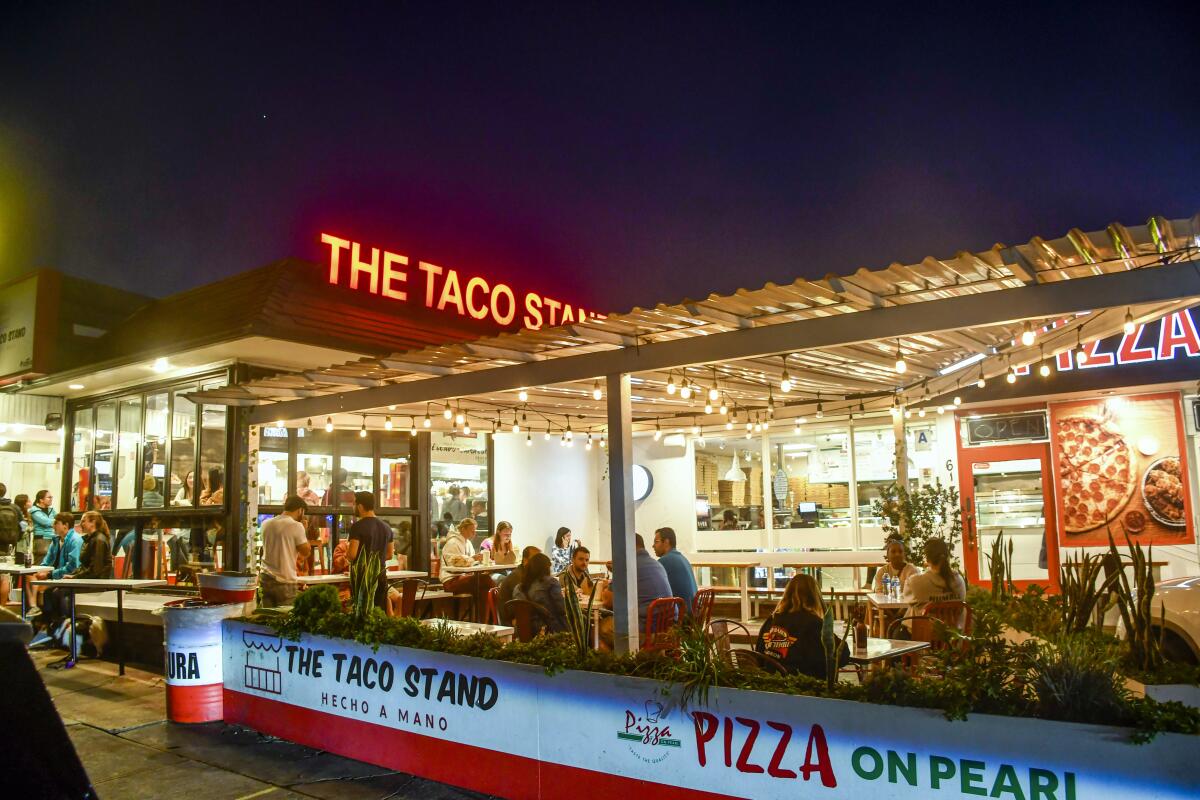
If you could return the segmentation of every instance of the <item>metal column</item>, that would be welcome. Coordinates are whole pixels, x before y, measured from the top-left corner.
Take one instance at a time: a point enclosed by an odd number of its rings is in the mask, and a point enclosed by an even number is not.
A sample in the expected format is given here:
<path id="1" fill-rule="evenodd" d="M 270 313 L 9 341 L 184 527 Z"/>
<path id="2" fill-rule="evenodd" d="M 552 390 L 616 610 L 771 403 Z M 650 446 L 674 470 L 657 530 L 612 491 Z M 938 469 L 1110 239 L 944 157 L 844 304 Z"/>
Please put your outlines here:
<path id="1" fill-rule="evenodd" d="M 610 531 L 614 580 L 614 647 L 617 654 L 638 650 L 639 636 L 635 547 L 635 522 L 632 469 L 631 383 L 628 373 L 619 373 L 606 376 L 609 447 Z M 622 586 L 624 591 L 615 591 Z"/>

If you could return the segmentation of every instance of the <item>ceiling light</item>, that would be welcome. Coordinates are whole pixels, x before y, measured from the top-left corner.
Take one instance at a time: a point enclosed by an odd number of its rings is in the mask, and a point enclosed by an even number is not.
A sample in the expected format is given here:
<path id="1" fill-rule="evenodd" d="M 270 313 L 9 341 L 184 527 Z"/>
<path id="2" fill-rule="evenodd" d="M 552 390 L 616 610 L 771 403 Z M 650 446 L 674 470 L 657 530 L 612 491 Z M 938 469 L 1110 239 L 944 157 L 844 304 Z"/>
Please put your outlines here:
<path id="1" fill-rule="evenodd" d="M 976 384 L 977 388 L 982 389 L 986 386 L 986 379 L 984 373 L 982 364 L 981 363 L 980 368 L 979 378 Z"/>
<path id="2" fill-rule="evenodd" d="M 447 403 L 443 411 L 442 416 L 447 420 L 451 420 L 453 417 L 453 412 L 449 404 Z"/>
<path id="3" fill-rule="evenodd" d="M 456 410 L 454 416 L 454 420 L 456 425 L 460 425 L 464 424 L 466 418 L 460 406 Z"/>
<path id="4" fill-rule="evenodd" d="M 516 415 L 514 411 L 514 414 L 511 429 L 512 433 L 519 434 L 521 428 Z"/>
<path id="5" fill-rule="evenodd" d="M 904 412 L 904 418 L 907 419 L 911 419 L 912 413 L 911 409 L 906 409 Z"/>
<path id="6" fill-rule="evenodd" d="M 784 366 L 780 386 L 782 392 L 786 393 L 790 392 L 792 385 L 792 381 L 787 369 L 786 362 L 787 356 L 783 356 L 783 360 Z"/>
<path id="7" fill-rule="evenodd" d="M 334 429 L 334 425 L 331 417 L 327 417 L 327 419 L 324 427 L 326 432 L 332 432 Z"/>
<path id="8" fill-rule="evenodd" d="M 708 390 L 708 399 L 711 401 L 715 401 L 719 399 L 720 394 L 715 384 Z"/>
<path id="9" fill-rule="evenodd" d="M 662 433 L 660 423 L 656 420 L 655 424 L 655 428 L 653 436 L 654 440 L 657 441 L 661 439 Z"/>
<path id="10" fill-rule="evenodd" d="M 162 373 L 168 371 L 170 367 L 167 358 L 163 357 L 159 357 L 152 364 L 152 370 L 157 373 Z"/>
<path id="11" fill-rule="evenodd" d="M 1030 346 L 1034 343 L 1036 336 L 1035 332 L 1032 327 L 1030 322 L 1026 321 L 1023 326 L 1022 332 L 1020 336 L 1020 341 L 1023 346 Z"/>
<path id="12" fill-rule="evenodd" d="M 727 419 L 725 426 L 726 430 L 732 430 L 734 426 L 734 421 L 732 417 Z"/>
<path id="13" fill-rule="evenodd" d="M 937 413 L 940 415 L 944 414 L 946 409 L 944 405 L 939 404 L 937 407 Z"/>
<path id="14" fill-rule="evenodd" d="M 794 430 L 796 434 L 800 433 L 802 429 L 802 425 L 801 418 L 796 418 L 794 421 Z"/>
<path id="15" fill-rule="evenodd" d="M 719 411 L 722 415 L 726 415 L 729 411 L 727 399 L 722 397 L 720 406 L 719 407 Z"/>
<path id="16" fill-rule="evenodd" d="M 430 417 L 428 405 L 427 406 L 427 412 L 423 420 L 422 424 L 424 428 L 430 428 L 432 424 L 431 417 Z"/>
<path id="17" fill-rule="evenodd" d="M 668 375 L 668 382 L 666 388 L 668 395 L 674 395 L 676 391 L 677 387 L 674 378 L 673 373 L 669 372 Z"/>
<path id="18" fill-rule="evenodd" d="M 705 407 L 704 405 L 704 410 L 706 414 L 710 414 L 714 411 L 711 402 L 706 402 Z"/>
<path id="19" fill-rule="evenodd" d="M 918 410 L 918 416 L 923 419 L 926 415 L 926 408 L 922 406 Z"/>
<path id="20" fill-rule="evenodd" d="M 693 419 L 692 431 L 693 435 L 699 435 L 700 431 L 700 427 L 697 423 L 695 419 Z"/>
<path id="21" fill-rule="evenodd" d="M 464 420 L 462 428 L 462 433 L 467 436 L 471 435 L 471 428 L 469 422 Z"/>
<path id="22" fill-rule="evenodd" d="M 907 364 L 903 357 L 900 347 L 899 341 L 897 338 L 896 347 L 896 351 L 895 372 L 898 374 L 904 374 L 907 370 Z"/>
<path id="23" fill-rule="evenodd" d="M 527 433 L 525 444 L 528 448 L 532 446 L 532 438 L 531 433 Z"/>
<path id="24" fill-rule="evenodd" d="M 393 425 L 391 415 L 385 417 L 384 428 L 389 431 L 393 429 Z"/>
<path id="25" fill-rule="evenodd" d="M 528 402 L 528 394 L 527 389 L 523 388 L 518 391 L 518 400 L 523 403 Z"/>
<path id="26" fill-rule="evenodd" d="M 551 438 L 551 433 L 549 427 L 545 432 L 543 437 L 545 441 L 549 441 Z"/>
<path id="27" fill-rule="evenodd" d="M 690 399 L 692 392 L 691 382 L 685 381 L 680 388 L 679 393 L 681 398 L 685 400 Z"/>
<path id="28" fill-rule="evenodd" d="M 1039 372 L 1040 376 L 1044 378 L 1050 376 L 1051 370 L 1048 362 L 1043 361 L 1039 368 Z"/>
<path id="29" fill-rule="evenodd" d="M 597 401 L 601 400 L 603 395 L 598 379 L 594 384 L 592 392 L 593 399 Z"/>
<path id="30" fill-rule="evenodd" d="M 1123 329 L 1125 335 L 1128 336 L 1133 334 L 1136 328 L 1134 320 L 1130 309 L 1127 308 Z"/>
<path id="31" fill-rule="evenodd" d="M 416 419 L 414 415 L 411 419 L 411 423 L 409 431 L 411 436 L 417 436 L 417 428 Z"/>
<path id="32" fill-rule="evenodd" d="M 81 390 L 85 388 L 84 384 L 76 383 L 72 383 L 68 385 L 68 389 L 75 391 Z"/>
<path id="33" fill-rule="evenodd" d="M 365 438 L 367 435 L 366 423 L 366 419 L 364 416 L 360 430 L 359 434 L 360 438 Z"/>
<path id="34" fill-rule="evenodd" d="M 1088 355 L 1082 344 L 1080 335 L 1077 332 L 1077 340 L 1076 361 L 1078 365 L 1082 366 L 1086 364 L 1088 360 Z"/>
<path id="35" fill-rule="evenodd" d="M 953 403 L 956 407 L 961 406 L 962 402 L 961 396 L 957 395 L 953 398 Z"/>
<path id="36" fill-rule="evenodd" d="M 607 442 L 605 434 L 601 434 L 600 441 L 599 439 L 599 444 L 601 448 L 606 448 Z"/>
<path id="37" fill-rule="evenodd" d="M 818 402 L 816 410 L 815 415 L 817 419 L 822 419 L 824 417 L 822 403 Z"/>

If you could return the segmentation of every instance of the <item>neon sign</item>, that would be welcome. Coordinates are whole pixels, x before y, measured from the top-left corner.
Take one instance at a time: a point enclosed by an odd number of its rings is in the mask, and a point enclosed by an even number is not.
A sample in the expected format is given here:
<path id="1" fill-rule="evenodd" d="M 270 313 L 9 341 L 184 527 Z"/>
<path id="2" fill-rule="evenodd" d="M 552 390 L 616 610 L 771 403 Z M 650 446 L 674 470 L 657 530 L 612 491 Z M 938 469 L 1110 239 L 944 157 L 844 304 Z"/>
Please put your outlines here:
<path id="1" fill-rule="evenodd" d="M 590 318 L 600 318 L 599 314 L 529 290 L 518 296 L 510 286 L 502 282 L 490 283 L 485 277 L 460 275 L 459 271 L 418 260 L 416 273 L 410 272 L 410 260 L 407 256 L 322 232 L 321 242 L 330 247 L 328 282 L 403 303 L 410 302 L 410 276 L 414 275 L 424 282 L 423 290 L 415 293 L 423 302 L 425 307 L 442 312 L 451 311 L 458 315 L 482 321 L 490 320 L 503 328 L 519 323 L 524 328 L 537 329 L 585 321 Z M 348 258 L 343 262 L 343 253 L 348 253 Z"/>
<path id="2" fill-rule="evenodd" d="M 1200 331 L 1191 313 L 1200 309 L 1189 309 L 1175 312 L 1154 323 L 1138 325 L 1132 333 L 1092 341 L 1082 345 L 1088 359 L 1082 364 L 1076 363 L 1071 350 L 1058 353 L 1054 360 L 1056 371 L 1061 372 L 1156 362 L 1171 361 L 1177 358 L 1200 358 Z M 1013 370 L 1020 375 L 1030 375 L 1030 365 L 1023 365 Z M 1051 328 L 1059 327 L 1056 322 Z M 1101 347 L 1110 342 L 1111 346 Z"/>

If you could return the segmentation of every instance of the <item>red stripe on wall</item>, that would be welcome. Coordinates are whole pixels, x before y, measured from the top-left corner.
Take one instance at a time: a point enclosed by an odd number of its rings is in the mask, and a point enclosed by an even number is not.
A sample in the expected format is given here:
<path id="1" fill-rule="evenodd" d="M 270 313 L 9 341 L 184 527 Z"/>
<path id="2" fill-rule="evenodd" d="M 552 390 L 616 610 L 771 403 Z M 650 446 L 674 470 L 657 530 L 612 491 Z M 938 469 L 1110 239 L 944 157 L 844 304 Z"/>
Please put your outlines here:
<path id="1" fill-rule="evenodd" d="M 219 683 L 183 686 L 168 683 L 166 687 L 166 699 L 167 715 L 170 720 L 180 723 L 204 723 L 222 720 L 223 684 Z"/>
<path id="2" fill-rule="evenodd" d="M 582 793 L 588 795 L 609 792 L 652 792 L 655 800 L 719 800 L 731 796 L 715 794 L 547 762 L 356 720 L 226 689 L 224 693 L 224 722 L 244 725 L 264 733 L 318 749 L 466 789 L 516 800 L 539 798 L 546 800 L 576 800 Z M 534 735 L 534 731 L 513 731 L 513 735 Z"/>

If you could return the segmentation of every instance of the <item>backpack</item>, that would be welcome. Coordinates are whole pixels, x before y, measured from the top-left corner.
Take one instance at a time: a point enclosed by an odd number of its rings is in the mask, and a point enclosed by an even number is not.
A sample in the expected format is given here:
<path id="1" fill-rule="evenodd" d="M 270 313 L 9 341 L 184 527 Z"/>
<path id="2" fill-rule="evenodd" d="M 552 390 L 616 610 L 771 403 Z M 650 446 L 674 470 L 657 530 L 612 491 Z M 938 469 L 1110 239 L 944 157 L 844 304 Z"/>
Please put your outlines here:
<path id="1" fill-rule="evenodd" d="M 20 519 L 15 506 L 10 503 L 0 503 L 0 547 L 6 548 L 18 544 L 21 538 Z"/>

